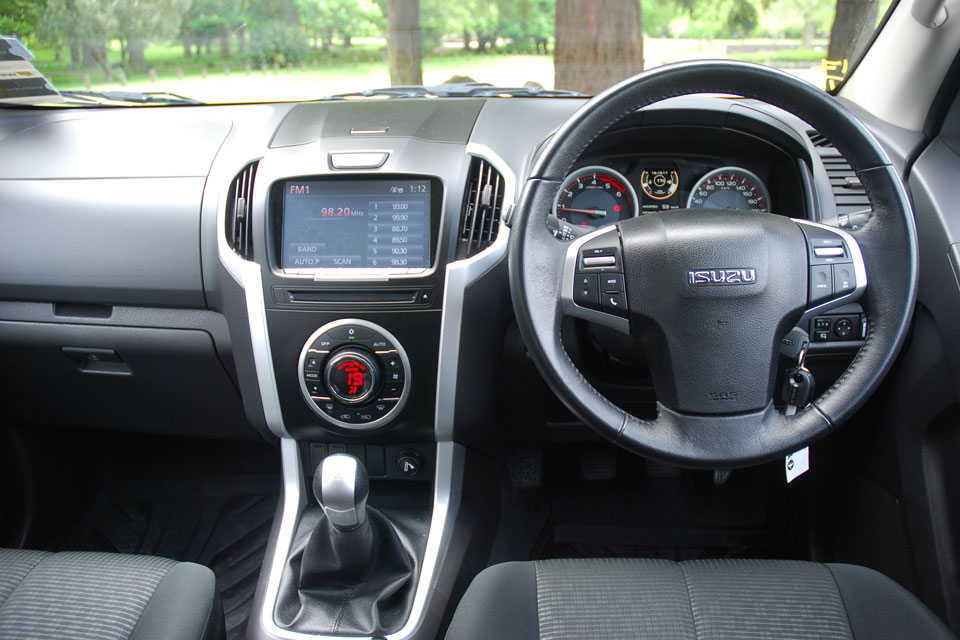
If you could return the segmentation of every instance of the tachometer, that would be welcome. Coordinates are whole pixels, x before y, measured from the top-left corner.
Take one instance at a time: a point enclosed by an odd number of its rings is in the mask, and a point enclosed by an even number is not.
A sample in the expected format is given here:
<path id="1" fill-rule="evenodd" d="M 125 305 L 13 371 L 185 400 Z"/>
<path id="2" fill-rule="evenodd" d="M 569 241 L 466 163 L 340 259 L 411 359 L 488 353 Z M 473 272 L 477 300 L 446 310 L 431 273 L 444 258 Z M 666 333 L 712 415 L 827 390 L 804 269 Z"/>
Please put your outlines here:
<path id="1" fill-rule="evenodd" d="M 704 175 L 693 187 L 688 198 L 687 208 L 743 209 L 765 212 L 770 212 L 770 196 L 765 185 L 754 173 L 739 167 L 730 166 L 718 168 Z"/>
<path id="2" fill-rule="evenodd" d="M 609 168 L 600 166 L 590 166 L 579 169 L 567 176 L 554 201 L 553 212 L 556 216 L 572 225 L 599 227 L 617 223 L 621 220 L 636 216 L 639 209 L 638 199 L 635 190 L 623 175 Z"/>

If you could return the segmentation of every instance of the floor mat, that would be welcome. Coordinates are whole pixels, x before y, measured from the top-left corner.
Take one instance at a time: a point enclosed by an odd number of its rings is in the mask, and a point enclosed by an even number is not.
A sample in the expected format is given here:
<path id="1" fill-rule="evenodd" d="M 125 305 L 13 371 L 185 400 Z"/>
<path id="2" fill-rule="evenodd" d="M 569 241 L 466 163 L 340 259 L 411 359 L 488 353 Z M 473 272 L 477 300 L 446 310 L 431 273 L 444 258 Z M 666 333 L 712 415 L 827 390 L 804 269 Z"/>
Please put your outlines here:
<path id="1" fill-rule="evenodd" d="M 223 603 L 228 640 L 242 640 L 246 635 L 246 627 L 279 495 L 279 455 L 269 449 L 265 452 L 246 450 L 239 455 L 249 466 L 223 460 L 224 451 L 218 451 L 219 462 L 200 464 L 191 458 L 197 453 L 167 452 L 136 464 L 101 466 L 99 489 L 80 525 L 74 528 L 56 545 L 63 549 L 100 550 L 155 555 L 207 565 L 215 572 Z M 238 452 L 236 445 L 225 448 Z"/>

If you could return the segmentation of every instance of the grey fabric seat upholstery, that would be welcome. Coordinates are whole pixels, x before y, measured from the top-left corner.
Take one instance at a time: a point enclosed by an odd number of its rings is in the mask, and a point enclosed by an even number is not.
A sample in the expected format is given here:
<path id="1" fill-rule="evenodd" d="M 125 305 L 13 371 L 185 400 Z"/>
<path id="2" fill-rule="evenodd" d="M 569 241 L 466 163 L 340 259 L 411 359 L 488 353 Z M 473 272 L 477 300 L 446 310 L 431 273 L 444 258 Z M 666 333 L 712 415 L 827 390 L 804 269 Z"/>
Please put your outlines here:
<path id="1" fill-rule="evenodd" d="M 664 560 L 611 559 L 607 560 L 559 560 L 507 563 L 490 567 L 475 578 L 460 603 L 446 635 L 447 640 L 494 638 L 501 640 L 568 639 L 622 640 L 632 638 L 667 640 L 761 639 L 770 640 L 795 639 L 866 640 L 906 639 L 938 640 L 955 638 L 945 625 L 911 594 L 890 579 L 870 569 L 849 565 L 766 560 L 706 560 L 677 563 Z"/>
<path id="2" fill-rule="evenodd" d="M 7 640 L 48 640 L 69 638 L 73 640 L 218 640 L 223 637 L 223 615 L 213 572 L 203 566 L 155 557 L 92 552 L 52 552 L 0 549 L 0 638 Z"/>

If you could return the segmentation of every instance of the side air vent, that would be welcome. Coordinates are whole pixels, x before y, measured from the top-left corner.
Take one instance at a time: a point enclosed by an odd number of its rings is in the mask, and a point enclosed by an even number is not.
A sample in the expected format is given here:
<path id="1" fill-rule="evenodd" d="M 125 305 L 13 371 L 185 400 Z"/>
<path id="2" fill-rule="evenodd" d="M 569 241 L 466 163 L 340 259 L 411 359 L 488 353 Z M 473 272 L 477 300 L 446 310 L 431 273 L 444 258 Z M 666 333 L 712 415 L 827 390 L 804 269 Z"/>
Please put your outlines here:
<path id="1" fill-rule="evenodd" d="M 489 247 L 496 239 L 499 231 L 505 187 L 503 178 L 487 161 L 475 157 L 471 164 L 468 184 L 461 218 L 459 246 L 457 252 L 457 259 L 470 257 Z"/>
<path id="2" fill-rule="evenodd" d="M 806 133 L 816 148 L 823 163 L 831 185 L 838 215 L 848 215 L 868 210 L 871 206 L 865 190 L 859 178 L 847 161 L 827 138 L 818 132 L 811 130 Z"/>
<path id="3" fill-rule="evenodd" d="M 247 165 L 232 182 L 229 189 L 226 207 L 225 233 L 228 242 L 236 253 L 247 260 L 253 259 L 252 216 L 252 198 L 253 186 L 258 160 Z"/>
<path id="4" fill-rule="evenodd" d="M 814 146 L 819 147 L 831 147 L 832 145 L 827 138 L 816 130 L 808 130 L 807 134 Z"/>

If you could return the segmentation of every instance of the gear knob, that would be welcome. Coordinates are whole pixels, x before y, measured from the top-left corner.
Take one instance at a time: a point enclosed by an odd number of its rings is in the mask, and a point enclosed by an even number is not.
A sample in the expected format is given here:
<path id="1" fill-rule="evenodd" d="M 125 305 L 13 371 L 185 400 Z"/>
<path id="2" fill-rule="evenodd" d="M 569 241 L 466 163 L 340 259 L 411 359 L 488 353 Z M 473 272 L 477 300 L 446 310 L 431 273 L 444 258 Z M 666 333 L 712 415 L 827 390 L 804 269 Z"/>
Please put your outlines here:
<path id="1" fill-rule="evenodd" d="M 313 481 L 313 490 L 315 497 L 333 526 L 339 531 L 349 531 L 362 525 L 366 518 L 366 503 L 369 492 L 369 478 L 363 463 L 354 456 L 346 454 L 335 454 L 325 457 L 316 470 Z"/>

